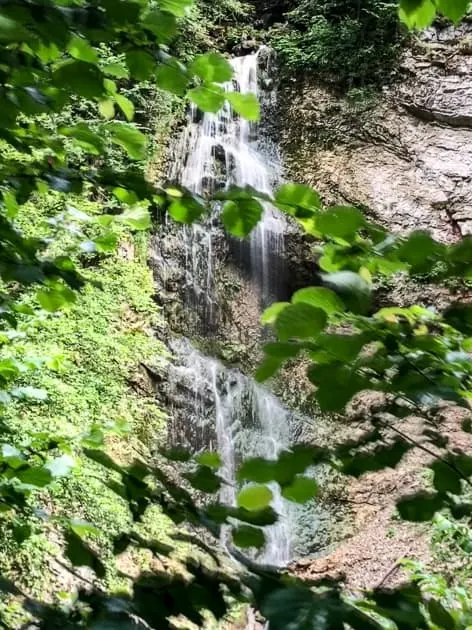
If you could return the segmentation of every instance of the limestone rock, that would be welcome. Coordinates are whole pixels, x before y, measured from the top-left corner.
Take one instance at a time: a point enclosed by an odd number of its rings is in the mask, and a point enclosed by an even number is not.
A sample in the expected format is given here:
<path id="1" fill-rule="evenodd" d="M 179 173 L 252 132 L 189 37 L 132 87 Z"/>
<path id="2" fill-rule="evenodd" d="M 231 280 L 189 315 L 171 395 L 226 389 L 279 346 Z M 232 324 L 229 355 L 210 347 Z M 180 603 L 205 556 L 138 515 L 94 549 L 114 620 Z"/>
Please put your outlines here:
<path id="1" fill-rule="evenodd" d="M 378 98 L 340 98 L 329 90 L 308 80 L 286 84 L 280 97 L 282 149 L 287 170 L 287 178 L 306 182 L 320 190 L 328 203 L 335 202 L 354 203 L 364 208 L 392 230 L 406 232 L 419 228 L 428 229 L 438 238 L 449 242 L 472 231 L 472 57 L 468 46 L 472 33 L 472 24 L 467 24 L 459 28 L 430 29 L 404 55 L 402 62 L 402 80 L 388 89 Z"/>

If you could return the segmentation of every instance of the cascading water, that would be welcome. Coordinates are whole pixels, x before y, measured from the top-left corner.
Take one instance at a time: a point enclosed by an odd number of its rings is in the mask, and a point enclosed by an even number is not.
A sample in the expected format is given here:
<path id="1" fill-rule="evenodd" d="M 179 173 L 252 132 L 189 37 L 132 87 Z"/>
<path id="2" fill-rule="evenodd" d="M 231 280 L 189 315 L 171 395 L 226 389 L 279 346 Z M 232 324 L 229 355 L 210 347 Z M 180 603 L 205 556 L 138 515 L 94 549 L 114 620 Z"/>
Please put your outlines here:
<path id="1" fill-rule="evenodd" d="M 175 412 L 172 428 L 172 441 L 199 449 L 218 448 L 223 464 L 221 474 L 228 481 L 221 499 L 234 504 L 236 496 L 235 467 L 241 459 L 257 455 L 271 460 L 290 446 L 295 418 L 268 389 L 258 385 L 235 369 L 227 369 L 219 362 L 196 351 L 187 340 L 174 340 L 172 350 L 178 361 L 170 373 L 170 386 L 184 413 Z M 257 126 L 242 119 L 227 105 L 217 114 L 201 114 L 193 105 L 190 110 L 187 125 L 174 149 L 174 156 L 170 179 L 199 194 L 227 188 L 231 185 L 250 186 L 269 195 L 279 176 L 279 163 L 263 150 Z M 277 291 L 280 281 L 285 222 L 275 209 L 266 203 L 262 220 L 252 234 L 248 246 L 232 247 L 257 291 L 261 306 L 278 297 Z M 215 316 L 214 267 L 215 256 L 213 244 L 221 233 L 215 216 L 206 223 L 183 229 L 186 271 L 185 276 L 187 308 L 197 310 L 201 321 L 211 322 Z M 294 511 L 274 487 L 273 506 L 281 516 L 277 524 L 266 528 L 266 545 L 261 560 L 283 566 L 291 559 Z M 259 95 L 258 76 L 259 53 L 232 60 L 234 80 L 225 86 L 227 91 L 251 92 Z"/>
<path id="2" fill-rule="evenodd" d="M 193 192 L 199 194 L 213 192 L 234 185 L 242 187 L 250 186 L 259 191 L 271 195 L 273 184 L 280 179 L 280 164 L 274 148 L 262 147 L 257 125 L 238 116 L 228 103 L 216 114 L 207 113 L 202 115 L 195 105 L 191 104 L 186 127 L 176 148 L 170 175 L 171 181 L 177 181 Z M 251 279 L 258 288 L 263 306 L 277 298 L 277 288 L 280 284 L 285 222 L 283 217 L 269 205 L 265 203 L 264 216 L 250 236 L 249 245 L 240 242 L 238 249 L 238 258 L 248 267 Z M 209 323 L 213 319 L 215 303 L 213 284 L 213 241 L 216 236 L 217 226 L 210 222 L 205 225 L 195 225 L 184 229 L 187 256 L 186 281 L 191 308 L 199 308 Z M 237 91 L 256 94 L 260 99 L 264 97 L 259 88 L 258 67 L 260 52 L 233 59 L 231 63 L 235 78 L 224 86 L 226 91 Z M 266 55 L 268 49 L 261 49 Z"/>
<path id="3" fill-rule="evenodd" d="M 227 369 L 219 361 L 205 356 L 193 348 L 188 340 L 174 340 L 171 348 L 181 364 L 172 367 L 170 375 L 170 385 L 174 390 L 174 395 L 183 391 L 191 401 L 189 413 L 180 418 L 175 414 L 172 430 L 174 440 L 187 447 L 207 449 L 214 448 L 218 450 L 223 464 L 219 473 L 226 482 L 219 498 L 229 505 L 235 504 L 236 496 L 235 469 L 243 459 L 259 456 L 268 459 L 276 459 L 280 451 L 289 447 L 293 430 L 299 421 L 275 396 L 236 369 Z M 287 564 L 292 556 L 292 545 L 294 534 L 293 520 L 296 510 L 280 497 L 277 487 L 273 487 L 272 505 L 279 515 L 279 523 L 265 528 L 266 546 L 259 559 L 265 562 L 281 566 Z"/>

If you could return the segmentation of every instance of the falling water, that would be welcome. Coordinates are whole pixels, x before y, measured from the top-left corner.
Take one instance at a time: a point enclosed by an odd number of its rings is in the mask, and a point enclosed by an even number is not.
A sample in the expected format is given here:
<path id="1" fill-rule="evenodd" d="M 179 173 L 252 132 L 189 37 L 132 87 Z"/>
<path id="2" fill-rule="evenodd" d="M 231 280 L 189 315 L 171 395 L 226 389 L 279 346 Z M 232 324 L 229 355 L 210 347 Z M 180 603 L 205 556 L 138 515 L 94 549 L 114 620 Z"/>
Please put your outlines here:
<path id="1" fill-rule="evenodd" d="M 179 362 L 171 369 L 170 382 L 174 397 L 182 399 L 180 413 L 176 409 L 172 431 L 172 439 L 195 449 L 217 447 L 223 462 L 222 475 L 228 482 L 220 499 L 231 504 L 235 503 L 235 469 L 240 459 L 254 456 L 275 459 L 280 451 L 289 447 L 292 430 L 293 416 L 276 397 L 237 370 L 227 369 L 219 362 L 196 351 L 187 340 L 175 341 L 172 349 Z M 225 189 L 232 185 L 249 186 L 271 195 L 273 185 L 279 177 L 279 165 L 263 147 L 257 125 L 242 119 L 227 105 L 217 114 L 201 114 L 195 106 L 191 106 L 186 127 L 176 147 L 170 179 L 199 194 Z M 261 306 L 277 297 L 285 222 L 275 209 L 266 203 L 262 220 L 250 238 L 249 245 L 232 249 L 239 253 L 240 260 L 259 294 Z M 214 240 L 217 236 L 218 223 L 214 216 L 209 222 L 184 229 L 187 295 L 194 296 L 186 306 L 199 311 L 200 318 L 211 322 L 214 312 Z M 291 509 L 275 488 L 273 506 L 281 516 L 278 523 L 266 529 L 266 546 L 261 560 L 284 566 L 291 558 L 291 534 L 294 528 L 291 523 Z M 253 92 L 260 97 L 258 71 L 259 53 L 233 59 L 234 80 L 225 86 L 227 91 Z"/>
<path id="2" fill-rule="evenodd" d="M 191 105 L 186 126 L 177 145 L 170 175 L 171 181 L 177 181 L 196 194 L 210 193 L 227 188 L 232 185 L 249 186 L 270 196 L 274 183 L 280 180 L 280 164 L 276 151 L 262 142 L 258 132 L 258 125 L 242 118 L 233 111 L 227 101 L 225 105 L 217 114 L 207 113 L 202 115 L 195 105 Z M 278 298 L 277 289 L 281 282 L 282 271 L 281 266 L 285 225 L 284 217 L 266 202 L 263 217 L 251 235 L 248 244 L 243 242 L 234 248 L 241 263 L 248 267 L 251 280 L 258 287 L 262 306 Z M 217 221 L 211 221 L 205 225 L 195 225 L 184 229 L 187 256 L 186 267 L 186 282 L 192 308 L 199 308 L 208 321 L 212 320 L 215 303 L 213 280 L 213 242 L 217 236 Z M 258 68 L 260 52 L 233 59 L 231 63 L 235 77 L 224 86 L 226 91 L 237 91 L 256 94 L 260 101 L 264 99 L 264 91 L 259 90 Z"/>
<path id="3" fill-rule="evenodd" d="M 180 444 L 195 449 L 217 448 L 223 463 L 219 473 L 228 483 L 224 485 L 220 497 L 225 504 L 234 505 L 236 501 L 235 469 L 242 460 L 251 457 L 262 457 L 275 460 L 281 450 L 288 447 L 293 430 L 300 420 L 265 388 L 259 385 L 236 369 L 227 369 L 218 361 L 202 354 L 193 348 L 188 340 L 174 340 L 172 347 L 174 354 L 179 357 L 179 364 L 172 367 L 170 373 L 170 384 L 174 399 L 178 399 L 178 392 L 183 392 L 190 404 L 173 415 L 172 438 Z M 284 565 L 291 559 L 294 531 L 292 520 L 296 511 L 281 498 L 278 489 L 274 487 L 272 505 L 279 515 L 278 524 L 265 528 L 266 544 L 260 560 L 276 565 Z"/>

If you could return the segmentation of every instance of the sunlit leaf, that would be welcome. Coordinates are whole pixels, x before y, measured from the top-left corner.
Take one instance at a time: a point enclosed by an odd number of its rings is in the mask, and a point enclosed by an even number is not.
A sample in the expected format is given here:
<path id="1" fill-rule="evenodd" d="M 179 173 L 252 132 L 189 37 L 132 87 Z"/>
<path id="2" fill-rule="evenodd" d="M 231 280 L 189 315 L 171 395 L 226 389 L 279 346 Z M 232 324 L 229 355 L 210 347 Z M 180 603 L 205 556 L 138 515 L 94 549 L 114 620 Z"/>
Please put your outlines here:
<path id="1" fill-rule="evenodd" d="M 268 507 L 273 497 L 272 491 L 266 485 L 249 485 L 241 490 L 237 495 L 237 505 L 250 511 L 257 511 Z"/>
<path id="2" fill-rule="evenodd" d="M 110 122 L 105 126 L 111 137 L 112 141 L 124 148 L 131 159 L 140 160 L 145 157 L 146 137 L 135 127 L 129 124 L 120 122 Z"/>
<path id="3" fill-rule="evenodd" d="M 242 238 L 248 235 L 257 224 L 261 218 L 263 213 L 263 208 L 260 202 L 254 199 L 239 199 L 239 200 L 226 202 L 223 208 L 221 216 L 222 221 L 229 232 L 235 236 Z"/>
<path id="4" fill-rule="evenodd" d="M 162 11 L 168 12 L 178 17 L 184 17 L 188 12 L 193 3 L 194 0 L 159 0 L 159 5 Z"/>
<path id="5" fill-rule="evenodd" d="M 219 453 L 215 452 L 205 452 L 196 456 L 195 459 L 201 465 L 216 469 L 219 469 L 222 465 L 222 461 Z"/>
<path id="6" fill-rule="evenodd" d="M 115 98 L 116 102 L 125 115 L 128 121 L 132 121 L 134 117 L 135 109 L 134 105 L 131 100 L 120 94 L 116 94 Z"/>
<path id="7" fill-rule="evenodd" d="M 323 287 L 309 287 L 298 290 L 292 297 L 292 303 L 296 304 L 301 303 L 310 304 L 310 305 L 323 310 L 329 315 L 331 315 L 337 312 L 343 312 L 345 307 L 341 299 L 331 290 Z"/>
<path id="8" fill-rule="evenodd" d="M 187 89 L 190 78 L 184 66 L 174 58 L 169 58 L 158 67 L 156 74 L 156 84 L 162 89 L 180 96 L 184 95 Z"/>
<path id="9" fill-rule="evenodd" d="M 78 36 L 74 36 L 69 43 L 68 47 L 68 51 L 71 56 L 78 60 L 93 64 L 98 64 L 98 55 L 96 51 L 90 44 L 87 40 L 82 37 Z"/>
<path id="10" fill-rule="evenodd" d="M 325 311 L 305 303 L 301 302 L 300 303 L 292 304 L 283 309 L 278 315 L 274 325 L 280 341 L 286 341 L 292 338 L 306 339 L 316 336 L 326 326 L 327 318 Z"/>
<path id="11" fill-rule="evenodd" d="M 318 485 L 316 481 L 309 477 L 301 476 L 297 476 L 292 483 L 283 487 L 282 492 L 283 497 L 290 501 L 303 504 L 314 498 L 318 492 Z"/>
<path id="12" fill-rule="evenodd" d="M 278 315 L 287 307 L 291 304 L 287 302 L 278 302 L 274 303 L 264 311 L 262 315 L 260 320 L 262 324 L 274 324 L 277 319 Z"/>
<path id="13" fill-rule="evenodd" d="M 225 98 L 225 93 L 222 88 L 215 84 L 211 85 L 194 88 L 188 91 L 188 96 L 192 102 L 196 104 L 198 108 L 205 112 L 217 113 L 222 108 Z"/>
<path id="14" fill-rule="evenodd" d="M 226 95 L 227 100 L 229 101 L 233 109 L 244 118 L 251 121 L 258 121 L 260 118 L 260 109 L 259 102 L 255 94 L 250 93 L 244 94 L 237 92 L 228 92 Z"/>
<path id="15" fill-rule="evenodd" d="M 196 75 L 206 82 L 210 82 L 223 83 L 231 80 L 233 73 L 233 69 L 230 63 L 221 55 L 217 53 L 211 52 L 196 57 L 189 68 L 189 72 Z"/>

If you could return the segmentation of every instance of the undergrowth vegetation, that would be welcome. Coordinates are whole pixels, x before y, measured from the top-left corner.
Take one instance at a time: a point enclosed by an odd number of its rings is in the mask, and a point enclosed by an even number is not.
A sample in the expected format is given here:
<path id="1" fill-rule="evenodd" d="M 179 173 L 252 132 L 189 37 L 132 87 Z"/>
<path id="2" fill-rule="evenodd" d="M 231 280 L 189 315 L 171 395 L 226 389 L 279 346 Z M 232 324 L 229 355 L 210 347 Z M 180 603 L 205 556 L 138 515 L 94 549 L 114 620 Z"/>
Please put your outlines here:
<path id="1" fill-rule="evenodd" d="M 354 87 L 384 84 L 392 78 L 399 55 L 402 31 L 397 14 L 397 6 L 395 2 L 380 0 L 369 0 L 365 3 L 354 0 L 301 0 L 294 3 L 292 9 L 286 14 L 284 23 L 274 26 L 271 35 L 271 43 L 277 51 L 283 67 L 301 72 L 313 73 L 325 82 L 346 90 Z"/>
<path id="2" fill-rule="evenodd" d="M 416 568 L 413 582 L 394 589 L 376 588 L 353 599 L 338 582 L 304 581 L 279 568 L 261 565 L 244 551 L 265 546 L 264 527 L 277 521 L 272 487 L 276 484 L 287 501 L 303 504 L 318 495 L 318 482 L 305 473 L 320 463 L 352 477 L 394 466 L 418 444 L 400 422 L 413 413 L 423 421 L 420 447 L 430 455 L 426 488 L 396 501 L 400 519 L 428 523 L 446 513 L 452 524 L 437 538 L 444 553 L 469 552 L 471 508 L 466 489 L 472 485 L 472 455 L 452 446 L 442 432 L 440 410 L 445 403 L 464 415 L 462 429 L 470 432 L 472 309 L 469 302 L 456 302 L 440 313 L 417 306 L 373 310 L 373 278 L 401 273 L 417 276 L 437 267 L 436 284 L 455 279 L 467 285 L 472 275 L 472 239 L 446 246 L 420 231 L 399 237 L 369 222 L 358 208 L 324 207 L 318 194 L 306 186 L 286 183 L 272 197 L 252 189 L 232 187 L 207 200 L 175 185 L 163 188 L 144 172 L 143 161 L 149 157 L 146 135 L 162 137 L 175 98 L 193 102 L 203 112 L 218 112 L 228 100 L 236 113 L 254 122 L 260 115 L 255 95 L 224 91 L 233 69 L 223 55 L 203 52 L 185 65 L 172 48 L 182 18 L 189 18 L 192 0 L 56 0 L 3 2 L 0 14 L 1 61 L 0 260 L 0 398 L 3 440 L 0 445 L 1 581 L 0 621 L 4 627 L 91 629 L 172 628 L 224 620 L 235 605 L 248 604 L 259 611 L 273 630 L 469 629 L 469 596 L 446 572 L 438 580 Z M 382 406 L 373 411 L 368 432 L 356 440 L 323 448 L 310 443 L 296 445 L 271 460 L 248 458 L 237 467 L 237 505 L 224 504 L 217 496 L 228 480 L 221 477 L 219 453 L 155 448 L 154 440 L 163 427 L 163 416 L 155 405 L 152 388 L 139 374 L 139 363 L 155 363 L 166 354 L 151 334 L 159 315 L 152 302 L 153 285 L 146 264 L 146 238 L 138 234 L 151 228 L 151 216 L 169 215 L 175 221 L 188 224 L 207 216 L 213 203 L 222 204 L 221 221 L 232 237 L 245 238 L 261 219 L 266 201 L 292 217 L 317 242 L 322 285 L 298 290 L 289 303 L 275 303 L 265 311 L 261 322 L 273 327 L 274 341 L 264 345 L 265 358 L 256 375 L 261 382 L 276 373 L 285 362 L 304 356 L 319 408 L 326 413 L 342 413 L 355 395 L 372 389 L 382 395 Z M 400 14 L 410 28 L 429 25 L 439 10 L 458 20 L 467 8 L 465 0 L 401 0 Z M 145 104 L 157 88 L 170 96 L 154 122 Z M 322 4 L 322 15 L 343 32 L 341 4 Z M 247 9 L 229 0 L 214 14 L 215 25 Z M 229 566 L 217 549 L 224 532 L 226 549 L 239 563 Z M 205 553 L 178 556 L 182 541 Z M 354 84 L 353 67 L 342 80 Z M 182 59 L 190 53 L 180 41 Z"/>

